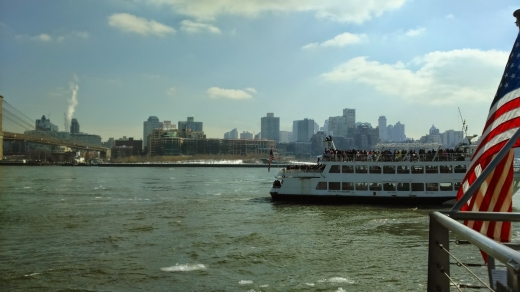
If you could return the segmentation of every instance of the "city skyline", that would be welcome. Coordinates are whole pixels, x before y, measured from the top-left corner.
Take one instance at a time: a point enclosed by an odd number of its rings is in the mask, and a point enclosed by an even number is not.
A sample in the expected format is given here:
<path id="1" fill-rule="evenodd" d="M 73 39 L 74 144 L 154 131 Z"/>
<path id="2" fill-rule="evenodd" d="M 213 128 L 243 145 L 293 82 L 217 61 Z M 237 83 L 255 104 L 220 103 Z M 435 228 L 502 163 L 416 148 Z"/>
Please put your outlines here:
<path id="1" fill-rule="evenodd" d="M 272 111 L 280 118 L 280 131 L 291 131 L 293 121 L 308 118 L 321 123 L 330 117 L 340 116 L 343 108 L 356 109 L 357 120 L 369 121 L 375 126 L 379 116 L 384 115 L 389 122 L 406 124 L 406 136 L 416 139 L 427 133 L 432 124 L 444 130 L 463 128 L 458 108 L 469 126 L 468 134 L 480 134 L 517 32 L 512 14 L 517 8 L 507 1 L 478 1 L 468 4 L 446 0 L 433 3 L 406 0 L 370 1 L 354 4 L 342 1 L 318 1 L 285 2 L 275 5 L 261 1 L 236 2 L 231 6 L 225 1 L 142 0 L 131 2 L 115 0 L 99 3 L 60 1 L 45 3 L 38 1 L 3 1 L 0 6 L 0 93 L 6 101 L 33 119 L 46 115 L 63 131 L 68 131 L 73 117 L 80 121 L 82 132 L 101 135 L 104 142 L 111 137 L 142 137 L 142 124 L 150 115 L 177 122 L 192 116 L 203 122 L 207 138 L 218 138 L 233 129 L 258 133 L 261 129 L 259 119 Z"/>

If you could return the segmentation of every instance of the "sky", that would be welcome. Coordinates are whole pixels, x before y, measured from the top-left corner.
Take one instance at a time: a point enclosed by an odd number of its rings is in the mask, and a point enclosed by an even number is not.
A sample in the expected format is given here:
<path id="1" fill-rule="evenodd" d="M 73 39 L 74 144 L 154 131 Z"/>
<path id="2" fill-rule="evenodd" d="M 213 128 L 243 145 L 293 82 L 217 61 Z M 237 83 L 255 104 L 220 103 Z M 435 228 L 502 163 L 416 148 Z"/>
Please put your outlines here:
<path id="1" fill-rule="evenodd" d="M 480 135 L 510 52 L 518 33 L 512 14 L 520 5 L 514 1 L 498 0 L 414 0 L 283 0 L 132 0 L 81 1 L 1 0 L 0 5 L 0 93 L 9 104 L 34 121 L 45 114 L 62 132 L 73 117 L 77 119 L 82 132 L 101 135 L 103 141 L 124 136 L 142 139 L 144 122 L 151 116 L 177 123 L 191 117 L 203 124 L 207 138 L 220 138 L 231 129 L 260 133 L 260 118 L 271 112 L 280 119 L 280 131 L 292 131 L 293 120 L 314 119 L 321 127 L 330 116 L 341 116 L 344 108 L 356 108 L 356 121 L 377 125 L 379 116 L 386 116 L 388 124 L 404 123 L 407 137 L 417 139 L 427 134 L 432 125 L 442 131 L 462 129 L 461 113 L 468 126 L 468 135 Z"/>

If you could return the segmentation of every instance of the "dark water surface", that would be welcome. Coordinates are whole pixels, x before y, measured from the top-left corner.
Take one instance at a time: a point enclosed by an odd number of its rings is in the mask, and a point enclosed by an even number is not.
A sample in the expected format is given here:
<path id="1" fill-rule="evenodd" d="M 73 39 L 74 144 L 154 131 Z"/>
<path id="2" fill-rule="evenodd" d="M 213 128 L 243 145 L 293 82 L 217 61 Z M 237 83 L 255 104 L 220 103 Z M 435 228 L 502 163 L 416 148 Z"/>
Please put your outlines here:
<path id="1" fill-rule="evenodd" d="M 277 169 L 269 173 L 264 168 L 109 168 L 87 167 L 32 167 L 0 166 L 0 291 L 426 291 L 429 209 L 405 207 L 308 205 L 272 203 L 268 193 Z M 479 253 L 472 253 L 476 262 L 480 261 Z"/>

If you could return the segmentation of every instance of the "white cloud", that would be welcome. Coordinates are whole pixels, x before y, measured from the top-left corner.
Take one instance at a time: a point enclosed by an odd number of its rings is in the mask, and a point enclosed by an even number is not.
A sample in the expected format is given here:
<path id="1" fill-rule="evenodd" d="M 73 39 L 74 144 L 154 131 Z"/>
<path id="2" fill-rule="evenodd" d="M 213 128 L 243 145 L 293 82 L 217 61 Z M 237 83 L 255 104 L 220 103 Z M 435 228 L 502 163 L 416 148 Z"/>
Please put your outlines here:
<path id="1" fill-rule="evenodd" d="M 166 91 L 166 94 L 169 96 L 174 96 L 176 92 L 177 91 L 175 87 L 170 87 L 172 88 L 168 88 Z"/>
<path id="2" fill-rule="evenodd" d="M 76 38 L 81 38 L 86 39 L 90 37 L 90 34 L 87 32 L 83 32 L 75 31 L 67 35 L 55 36 L 54 37 L 48 34 L 44 33 L 35 36 L 23 35 L 17 35 L 15 39 L 24 40 L 40 41 L 45 42 L 51 42 L 55 40 L 58 42 L 62 42 L 67 39 Z"/>
<path id="3" fill-rule="evenodd" d="M 257 93 L 257 90 L 255 88 L 249 87 L 244 90 L 251 92 L 252 93 Z"/>
<path id="4" fill-rule="evenodd" d="M 250 94 L 243 90 L 237 89 L 225 89 L 217 87 L 212 87 L 207 90 L 208 95 L 212 98 L 219 98 L 240 99 L 248 99 L 253 97 Z"/>
<path id="5" fill-rule="evenodd" d="M 110 26 L 115 27 L 123 31 L 128 32 L 135 33 L 143 35 L 151 35 L 164 36 L 168 34 L 172 34 L 177 31 L 173 28 L 168 26 L 157 22 L 154 20 L 149 20 L 125 13 L 118 13 L 110 16 L 108 22 Z"/>
<path id="6" fill-rule="evenodd" d="M 317 18 L 322 18 L 340 22 L 361 23 L 370 19 L 381 15 L 386 12 L 400 8 L 408 0 L 368 0 L 360 1 L 326 0 L 317 1 L 311 0 L 291 0 L 277 1 L 255 0 L 239 1 L 231 0 L 141 0 L 151 4 L 168 6 L 177 13 L 193 17 L 199 20 L 215 20 L 217 16 L 225 14 L 230 15 L 238 15 L 248 17 L 256 17 L 263 13 L 271 12 L 275 13 L 310 12 L 314 13 Z"/>
<path id="7" fill-rule="evenodd" d="M 409 37 L 415 37 L 421 35 L 425 32 L 425 28 L 421 27 L 419 27 L 415 29 L 411 29 L 406 32 L 405 35 Z"/>
<path id="8" fill-rule="evenodd" d="M 368 37 L 364 34 L 353 34 L 346 32 L 345 33 L 338 35 L 332 39 L 326 41 L 321 43 L 311 43 L 306 45 L 301 48 L 304 49 L 310 49 L 320 47 L 343 47 L 347 45 L 354 44 L 356 44 L 367 41 Z"/>
<path id="9" fill-rule="evenodd" d="M 366 84 L 380 92 L 392 96 L 398 96 L 405 100 L 426 104 L 456 104 L 480 102 L 488 102 L 493 97 L 508 57 L 508 53 L 494 50 L 484 51 L 473 49 L 465 49 L 445 52 L 434 52 L 415 58 L 409 63 L 384 64 L 374 61 L 368 61 L 366 57 L 358 57 L 350 60 L 331 71 L 321 75 L 325 80 L 333 82 L 354 82 Z"/>
<path id="10" fill-rule="evenodd" d="M 455 16 L 453 14 L 449 14 L 445 16 L 447 19 L 453 19 Z"/>
<path id="11" fill-rule="evenodd" d="M 182 30 L 188 33 L 211 32 L 210 33 L 220 34 L 221 32 L 219 28 L 215 26 L 205 23 L 194 22 L 190 20 L 183 20 L 181 23 L 181 30 Z"/>

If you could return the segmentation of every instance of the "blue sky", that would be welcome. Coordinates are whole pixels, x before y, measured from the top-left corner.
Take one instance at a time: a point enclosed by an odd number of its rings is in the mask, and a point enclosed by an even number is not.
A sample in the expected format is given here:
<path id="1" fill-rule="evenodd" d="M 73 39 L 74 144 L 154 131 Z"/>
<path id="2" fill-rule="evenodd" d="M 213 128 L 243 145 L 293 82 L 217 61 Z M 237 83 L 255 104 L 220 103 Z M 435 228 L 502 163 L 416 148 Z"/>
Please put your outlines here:
<path id="1" fill-rule="evenodd" d="M 366 0 L 362 1 L 328 0 L 315 1 L 303 0 L 271 1 L 205 0 L 11 1 L 0 1 L 0 93 L 6 101 L 34 120 L 50 113 L 51 121 L 63 131 L 67 116 L 78 119 L 82 132 L 101 135 L 102 139 L 126 137 L 142 138 L 143 122 L 151 115 L 176 123 L 190 116 L 204 123 L 204 130 L 209 138 L 219 138 L 232 129 L 259 133 L 260 118 L 271 112 L 280 118 L 281 130 L 292 131 L 292 120 L 312 118 L 321 126 L 328 117 L 342 115 L 342 108 L 356 108 L 357 121 L 373 123 L 374 127 L 380 114 L 386 116 L 389 124 L 404 123 L 408 137 L 419 139 L 433 124 L 442 131 L 462 128 L 458 107 L 469 126 L 469 134 L 480 134 L 510 51 L 518 32 L 512 14 L 520 5 L 512 1 L 447 1 Z"/>

